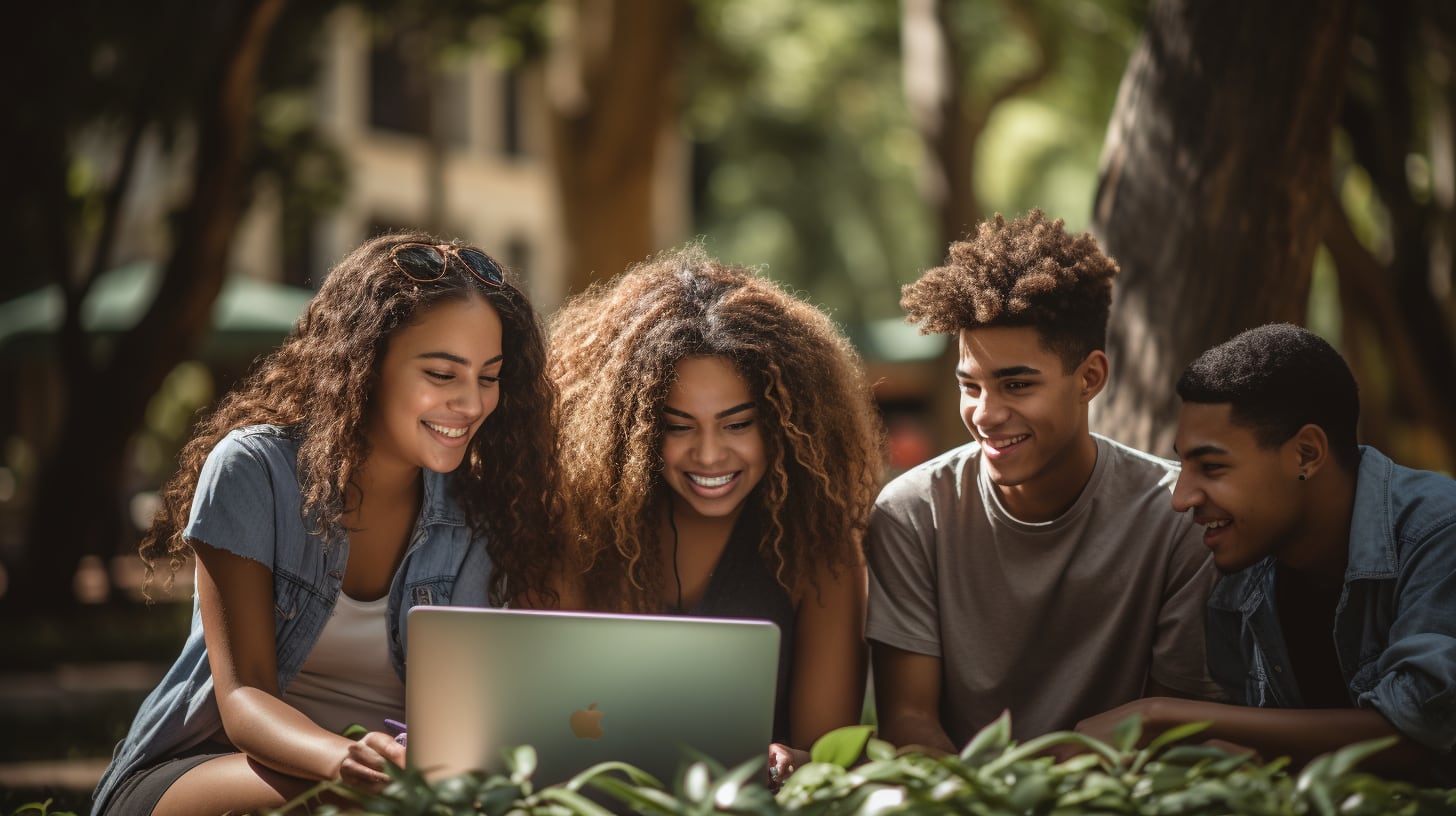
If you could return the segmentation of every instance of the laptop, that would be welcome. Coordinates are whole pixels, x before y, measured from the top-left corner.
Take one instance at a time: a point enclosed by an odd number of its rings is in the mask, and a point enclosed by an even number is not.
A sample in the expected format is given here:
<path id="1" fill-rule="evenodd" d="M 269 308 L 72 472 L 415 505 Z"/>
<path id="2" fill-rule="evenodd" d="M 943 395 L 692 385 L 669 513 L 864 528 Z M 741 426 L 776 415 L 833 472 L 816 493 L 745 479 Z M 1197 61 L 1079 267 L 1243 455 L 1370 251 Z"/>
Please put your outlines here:
<path id="1" fill-rule="evenodd" d="M 535 747 L 539 766 L 531 778 L 537 788 L 564 781 L 599 762 L 617 760 L 635 765 L 671 787 L 689 747 L 731 768 L 766 753 L 772 735 L 780 631 L 769 621 L 429 606 L 417 606 L 409 612 L 406 704 L 408 761 L 433 781 L 471 770 L 506 773 L 505 751 L 525 744 Z"/>

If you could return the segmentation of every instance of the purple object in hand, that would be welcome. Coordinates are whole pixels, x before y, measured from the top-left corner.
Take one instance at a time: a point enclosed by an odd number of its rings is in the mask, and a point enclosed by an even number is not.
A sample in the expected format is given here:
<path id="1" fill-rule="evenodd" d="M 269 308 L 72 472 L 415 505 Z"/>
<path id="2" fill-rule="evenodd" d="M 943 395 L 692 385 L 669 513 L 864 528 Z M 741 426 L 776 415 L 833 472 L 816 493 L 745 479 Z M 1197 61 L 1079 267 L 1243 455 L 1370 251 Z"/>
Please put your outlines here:
<path id="1" fill-rule="evenodd" d="M 395 720 L 386 718 L 384 721 L 385 726 L 395 734 L 395 741 L 402 746 L 407 746 L 407 727 L 405 723 Z"/>

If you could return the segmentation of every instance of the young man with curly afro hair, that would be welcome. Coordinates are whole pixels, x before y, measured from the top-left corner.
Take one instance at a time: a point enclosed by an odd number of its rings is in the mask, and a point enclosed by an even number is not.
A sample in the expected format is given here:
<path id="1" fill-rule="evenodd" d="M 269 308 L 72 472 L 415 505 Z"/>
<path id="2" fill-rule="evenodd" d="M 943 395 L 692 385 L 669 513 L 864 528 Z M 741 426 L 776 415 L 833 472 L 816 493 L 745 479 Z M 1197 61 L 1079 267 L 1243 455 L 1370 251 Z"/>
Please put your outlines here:
<path id="1" fill-rule="evenodd" d="M 1367 769 L 1421 783 L 1451 786 L 1456 776 L 1456 559 L 1456 482 L 1442 474 L 1402 467 L 1374 448 L 1357 445 L 1358 393 L 1355 379 L 1340 354 L 1319 336 L 1291 324 L 1273 324 L 1250 329 L 1201 355 L 1185 369 L 1176 387 L 1183 401 L 1175 444 L 1184 466 L 1173 495 L 1173 506 L 1199 524 L 1221 577 L 1207 604 L 1209 668 L 1233 704 L 1149 697 L 1083 724 L 1081 731 L 1104 737 L 1119 718 L 1141 713 L 1146 739 L 1184 722 L 1210 722 L 1206 735 L 1255 749 L 1266 757 L 1289 756 L 1296 766 L 1353 742 L 1394 737 L 1395 743 L 1362 763 Z"/>
<path id="2" fill-rule="evenodd" d="M 1205 697 L 1219 694 L 1204 668 L 1203 605 L 1216 575 L 1193 522 L 1169 506 L 1178 465 L 1089 432 L 1088 406 L 1109 380 L 1109 361 L 1104 349 L 1115 264 L 1088 234 L 1073 235 L 1035 209 L 1013 222 L 996 215 L 966 241 L 952 243 L 947 261 L 904 289 L 902 307 L 923 332 L 952 334 L 958 342 L 961 413 L 972 440 L 914 468 L 889 484 L 878 498 L 867 539 L 871 572 L 868 630 L 881 735 L 891 742 L 953 752 L 1006 710 L 1017 740 L 1064 728 L 1150 693 Z"/>

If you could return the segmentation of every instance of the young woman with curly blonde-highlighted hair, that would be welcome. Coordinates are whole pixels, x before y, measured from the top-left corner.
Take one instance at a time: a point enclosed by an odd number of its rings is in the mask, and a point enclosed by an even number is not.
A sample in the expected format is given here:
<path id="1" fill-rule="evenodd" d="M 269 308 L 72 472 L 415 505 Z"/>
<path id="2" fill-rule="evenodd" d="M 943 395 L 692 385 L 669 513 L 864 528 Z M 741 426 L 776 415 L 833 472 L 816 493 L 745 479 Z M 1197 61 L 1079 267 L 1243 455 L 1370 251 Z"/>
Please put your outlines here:
<path id="1" fill-rule="evenodd" d="M 562 468 L 578 529 L 582 572 L 579 590 L 591 609 L 771 619 L 782 631 L 774 741 L 801 749 L 835 727 L 859 722 L 866 675 L 863 637 L 866 573 L 860 544 L 882 469 L 880 422 L 857 354 L 825 314 L 749 270 L 717 262 L 696 244 L 651 259 L 572 300 L 553 317 L 550 372 L 561 393 Z M 778 746 L 771 757 L 772 777 L 792 769 L 791 755 Z"/>
<path id="2" fill-rule="evenodd" d="M 162 507 L 140 550 L 145 561 L 175 571 L 189 555 L 196 556 L 197 584 L 192 631 L 172 669 L 144 702 L 97 790 L 95 813 L 254 812 L 277 808 L 326 779 L 377 790 L 387 782 L 386 761 L 404 765 L 404 749 L 384 728 L 386 718 L 404 719 L 405 615 L 416 604 L 498 605 L 512 600 L 551 604 L 554 578 L 565 550 L 554 425 L 555 389 L 546 377 L 544 331 L 531 305 L 493 259 L 479 249 L 421 234 L 376 237 L 354 250 L 332 270 L 288 339 L 202 421 L 162 495 Z M 359 724 L 370 733 L 353 740 L 341 734 Z"/>

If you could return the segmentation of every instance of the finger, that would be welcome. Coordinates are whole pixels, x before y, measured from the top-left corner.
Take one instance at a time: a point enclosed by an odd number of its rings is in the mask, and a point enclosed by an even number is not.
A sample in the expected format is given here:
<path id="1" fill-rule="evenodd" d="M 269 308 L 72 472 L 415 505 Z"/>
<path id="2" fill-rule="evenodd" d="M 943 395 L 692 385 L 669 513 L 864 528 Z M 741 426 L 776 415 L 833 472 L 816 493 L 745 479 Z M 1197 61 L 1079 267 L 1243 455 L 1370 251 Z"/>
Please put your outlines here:
<path id="1" fill-rule="evenodd" d="M 351 756 L 345 758 L 340 767 L 340 777 L 345 783 L 359 787 L 377 790 L 389 782 L 390 778 L 388 774 L 370 767 Z"/>

